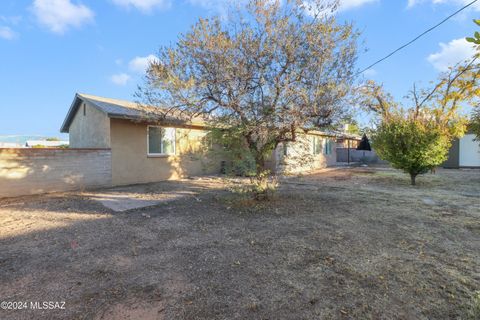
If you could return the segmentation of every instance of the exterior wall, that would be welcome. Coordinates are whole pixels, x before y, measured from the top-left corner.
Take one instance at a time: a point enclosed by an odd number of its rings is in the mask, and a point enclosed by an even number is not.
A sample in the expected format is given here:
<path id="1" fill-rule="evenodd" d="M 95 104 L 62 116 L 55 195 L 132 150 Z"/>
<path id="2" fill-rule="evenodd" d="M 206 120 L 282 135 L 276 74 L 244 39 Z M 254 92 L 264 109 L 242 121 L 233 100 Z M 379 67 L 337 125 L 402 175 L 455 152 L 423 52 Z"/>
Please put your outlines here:
<path id="1" fill-rule="evenodd" d="M 0 149 L 0 198 L 63 191 L 76 190 L 93 187 L 111 186 L 111 152 L 107 149 L 100 150 L 74 149 Z"/>
<path id="2" fill-rule="evenodd" d="M 450 148 L 447 161 L 443 165 L 444 168 L 480 168 L 480 141 L 474 141 L 475 137 L 472 133 L 468 133 L 460 139 L 455 139 L 452 143 L 452 147 Z"/>
<path id="3" fill-rule="evenodd" d="M 110 120 L 106 114 L 98 110 L 89 103 L 87 102 L 83 102 L 77 112 L 69 128 L 69 132 L 70 148 L 110 148 Z M 85 115 L 84 112 L 84 103 L 85 105 Z"/>
<path id="4" fill-rule="evenodd" d="M 459 158 L 460 146 L 459 139 L 455 139 L 452 143 L 452 145 L 449 151 L 448 158 L 446 162 L 443 165 L 444 168 L 459 168 Z"/>
<path id="5" fill-rule="evenodd" d="M 121 185 L 154 182 L 164 180 L 177 179 L 181 177 L 220 173 L 220 161 L 212 160 L 208 159 L 203 151 L 202 139 L 207 132 L 203 130 L 176 128 L 176 154 L 168 156 L 147 156 L 147 125 L 119 119 L 111 119 L 112 172 L 113 182 L 114 185 Z"/>
<path id="6" fill-rule="evenodd" d="M 459 144 L 459 167 L 480 167 L 480 142 L 475 140 L 475 134 L 467 134 L 461 138 Z"/>
<path id="7" fill-rule="evenodd" d="M 335 138 L 331 137 L 319 136 L 325 139 L 332 139 L 332 153 L 328 155 L 322 154 L 313 155 L 313 144 L 312 139 L 314 135 L 309 134 L 307 135 L 301 135 L 296 143 L 288 143 L 287 148 L 287 155 L 284 155 L 284 147 L 282 144 L 277 147 L 272 158 L 268 163 L 270 167 L 274 168 L 274 171 L 278 173 L 293 174 L 311 171 L 335 165 L 336 163 L 336 149 Z"/>

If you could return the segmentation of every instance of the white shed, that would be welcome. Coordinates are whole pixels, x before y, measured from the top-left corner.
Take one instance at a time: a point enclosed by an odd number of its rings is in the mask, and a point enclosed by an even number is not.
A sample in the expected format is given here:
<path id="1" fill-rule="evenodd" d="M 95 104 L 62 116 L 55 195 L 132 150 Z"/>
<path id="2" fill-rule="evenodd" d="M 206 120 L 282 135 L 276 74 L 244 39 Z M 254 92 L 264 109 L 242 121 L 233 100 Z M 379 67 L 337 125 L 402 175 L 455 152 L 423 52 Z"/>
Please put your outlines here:
<path id="1" fill-rule="evenodd" d="M 453 142 L 449 154 L 449 159 L 445 162 L 444 167 L 449 168 L 480 168 L 480 141 L 476 139 L 475 135 L 471 133 L 468 133 L 461 138 Z"/>

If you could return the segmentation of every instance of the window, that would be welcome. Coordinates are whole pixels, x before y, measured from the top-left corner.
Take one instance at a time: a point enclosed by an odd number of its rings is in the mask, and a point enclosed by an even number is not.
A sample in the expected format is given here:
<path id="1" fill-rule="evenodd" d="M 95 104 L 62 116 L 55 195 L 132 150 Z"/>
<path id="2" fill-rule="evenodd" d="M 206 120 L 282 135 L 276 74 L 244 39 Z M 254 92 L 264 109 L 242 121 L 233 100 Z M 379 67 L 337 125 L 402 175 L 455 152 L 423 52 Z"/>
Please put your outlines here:
<path id="1" fill-rule="evenodd" d="M 288 146 L 287 142 L 284 142 L 283 145 L 283 156 L 288 156 L 289 150 L 288 151 Z"/>
<path id="2" fill-rule="evenodd" d="M 330 155 L 332 154 L 334 141 L 331 139 L 327 138 L 326 140 L 325 147 L 323 151 L 324 155 Z"/>
<path id="3" fill-rule="evenodd" d="M 313 154 L 316 155 L 321 154 L 323 150 L 323 140 L 321 137 L 317 136 L 313 136 L 312 143 L 313 141 Z"/>
<path id="4" fill-rule="evenodd" d="M 171 155 L 175 154 L 175 128 L 165 128 L 157 126 L 148 126 L 148 155 Z"/>

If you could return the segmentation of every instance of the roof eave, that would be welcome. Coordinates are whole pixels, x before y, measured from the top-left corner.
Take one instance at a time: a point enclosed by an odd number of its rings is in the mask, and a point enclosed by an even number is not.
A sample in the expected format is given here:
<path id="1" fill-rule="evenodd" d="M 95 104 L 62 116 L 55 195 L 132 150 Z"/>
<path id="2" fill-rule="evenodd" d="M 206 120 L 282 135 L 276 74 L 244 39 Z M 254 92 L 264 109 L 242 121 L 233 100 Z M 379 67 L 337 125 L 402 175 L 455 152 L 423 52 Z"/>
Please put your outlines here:
<path id="1" fill-rule="evenodd" d="M 90 105 L 94 107 L 96 109 L 101 112 L 105 112 L 95 104 L 82 97 L 81 93 L 76 93 L 74 99 L 72 103 L 65 119 L 61 127 L 60 132 L 63 133 L 69 133 L 69 129 L 72 122 L 78 110 L 78 106 L 79 106 L 81 102 L 90 102 Z"/>
<path id="2" fill-rule="evenodd" d="M 74 116 L 76 113 L 78 109 L 78 104 L 81 99 L 78 94 L 79 93 L 76 93 L 73 101 L 70 107 L 66 117 L 63 122 L 61 127 L 60 130 L 61 133 L 69 133 L 69 128 Z"/>
<path id="3" fill-rule="evenodd" d="M 111 113 L 106 114 L 109 118 L 125 120 L 136 121 L 144 123 L 148 123 L 152 124 L 157 123 L 168 125 L 188 127 L 206 127 L 205 123 L 198 122 L 194 122 L 182 121 L 174 119 L 163 119 L 159 118 L 159 119 L 152 118 L 141 116 L 130 116 L 121 114 Z"/>

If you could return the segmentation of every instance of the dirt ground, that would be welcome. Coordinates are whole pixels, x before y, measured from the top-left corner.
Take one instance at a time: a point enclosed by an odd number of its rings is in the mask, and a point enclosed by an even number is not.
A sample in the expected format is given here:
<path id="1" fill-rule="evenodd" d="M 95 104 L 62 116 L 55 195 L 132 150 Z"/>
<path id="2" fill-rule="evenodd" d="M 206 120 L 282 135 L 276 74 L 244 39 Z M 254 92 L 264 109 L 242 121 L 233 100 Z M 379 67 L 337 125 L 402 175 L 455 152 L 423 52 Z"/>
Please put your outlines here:
<path id="1" fill-rule="evenodd" d="M 475 319 L 473 296 L 480 288 L 480 170 L 438 170 L 436 174 L 419 177 L 417 187 L 411 187 L 407 176 L 387 168 L 357 168 L 325 171 L 310 175 L 282 180 L 275 200 L 259 203 L 229 191 L 227 182 L 219 178 L 206 178 L 138 186 L 137 192 L 149 199 L 155 195 L 181 191 L 184 196 L 150 207 L 117 213 L 103 206 L 89 193 L 70 193 L 0 200 L 0 301 L 21 302 L 65 302 L 64 309 L 46 309 L 0 310 L 0 319 L 335 319 Z"/>

